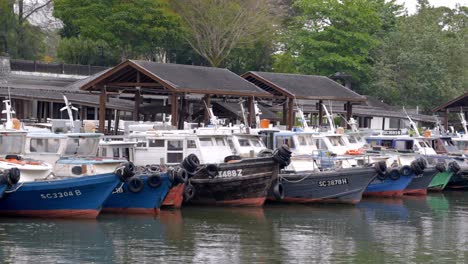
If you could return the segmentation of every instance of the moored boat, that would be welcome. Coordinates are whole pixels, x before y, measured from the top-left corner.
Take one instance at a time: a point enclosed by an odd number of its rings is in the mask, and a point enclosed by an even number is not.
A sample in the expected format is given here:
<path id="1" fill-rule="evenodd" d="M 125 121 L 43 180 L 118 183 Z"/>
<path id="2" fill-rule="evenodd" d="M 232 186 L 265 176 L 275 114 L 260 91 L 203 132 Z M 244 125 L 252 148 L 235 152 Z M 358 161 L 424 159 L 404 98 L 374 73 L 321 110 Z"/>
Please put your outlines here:
<path id="1" fill-rule="evenodd" d="M 122 178 L 113 173 L 109 173 L 100 175 L 47 181 L 23 182 L 9 186 L 0 200 L 0 215 L 51 218 L 96 218 L 100 211 L 104 202 L 109 196 L 114 188 L 118 185 Z"/>
<path id="2" fill-rule="evenodd" d="M 274 181 L 277 180 L 279 168 L 289 162 L 289 158 L 277 152 L 273 155 L 269 155 L 262 157 L 228 160 L 223 163 L 191 166 L 185 161 L 191 159 L 189 155 L 181 165 L 189 172 L 194 174 L 189 179 L 184 191 L 184 198 L 188 203 L 195 204 L 213 205 L 234 206 L 262 206 L 266 199 L 268 190 Z M 289 151 L 287 147 L 283 147 L 283 151 L 287 152 Z"/>

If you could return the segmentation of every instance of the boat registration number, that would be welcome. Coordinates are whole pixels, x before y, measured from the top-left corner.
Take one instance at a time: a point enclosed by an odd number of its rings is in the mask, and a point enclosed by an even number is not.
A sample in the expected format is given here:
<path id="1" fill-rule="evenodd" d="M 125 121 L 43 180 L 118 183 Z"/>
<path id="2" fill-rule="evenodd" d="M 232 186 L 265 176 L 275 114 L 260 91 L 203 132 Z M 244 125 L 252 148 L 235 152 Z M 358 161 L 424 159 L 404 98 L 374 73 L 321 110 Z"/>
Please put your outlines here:
<path id="1" fill-rule="evenodd" d="M 41 199 L 59 199 L 74 196 L 81 196 L 82 194 L 82 192 L 78 189 L 74 189 L 76 190 L 60 192 L 48 193 L 40 194 Z"/>
<path id="2" fill-rule="evenodd" d="M 338 185 L 343 185 L 348 184 L 348 180 L 347 178 L 343 178 L 341 179 L 330 180 L 318 181 L 319 188 L 320 187 L 326 187 Z"/>
<path id="3" fill-rule="evenodd" d="M 238 169 L 236 170 L 231 170 L 219 171 L 218 174 L 217 178 L 224 178 L 235 177 L 239 177 L 243 176 L 243 172 L 242 169 Z"/>

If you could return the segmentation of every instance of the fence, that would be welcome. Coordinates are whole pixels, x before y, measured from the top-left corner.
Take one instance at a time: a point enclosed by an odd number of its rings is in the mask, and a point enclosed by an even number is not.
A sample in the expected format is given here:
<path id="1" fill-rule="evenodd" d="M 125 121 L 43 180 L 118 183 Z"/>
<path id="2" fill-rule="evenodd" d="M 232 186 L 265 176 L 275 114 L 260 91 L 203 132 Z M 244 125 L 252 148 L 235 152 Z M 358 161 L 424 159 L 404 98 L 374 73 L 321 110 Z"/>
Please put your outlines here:
<path id="1" fill-rule="evenodd" d="M 86 65 L 67 64 L 61 63 L 46 63 L 35 61 L 12 59 L 10 61 L 12 71 L 40 72 L 45 73 L 67 74 L 72 75 L 92 75 L 107 69 L 109 67 Z"/>

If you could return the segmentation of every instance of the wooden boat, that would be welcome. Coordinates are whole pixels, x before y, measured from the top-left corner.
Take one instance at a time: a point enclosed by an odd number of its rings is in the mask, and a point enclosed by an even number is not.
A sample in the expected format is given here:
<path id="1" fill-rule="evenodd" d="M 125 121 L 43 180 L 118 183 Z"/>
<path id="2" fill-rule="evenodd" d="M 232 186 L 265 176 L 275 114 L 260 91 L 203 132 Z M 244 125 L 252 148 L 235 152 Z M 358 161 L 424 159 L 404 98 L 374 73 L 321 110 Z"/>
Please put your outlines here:
<path id="1" fill-rule="evenodd" d="M 264 157 L 249 158 L 229 160 L 229 157 L 225 163 L 197 165 L 196 156 L 192 155 L 186 158 L 182 164 L 182 167 L 192 174 L 185 188 L 184 194 L 184 198 L 186 202 L 193 204 L 236 206 L 262 206 L 266 199 L 269 188 L 277 179 L 280 167 L 284 167 L 289 161 L 289 157 L 283 152 L 289 152 L 288 148 L 285 146 L 272 155 Z"/>

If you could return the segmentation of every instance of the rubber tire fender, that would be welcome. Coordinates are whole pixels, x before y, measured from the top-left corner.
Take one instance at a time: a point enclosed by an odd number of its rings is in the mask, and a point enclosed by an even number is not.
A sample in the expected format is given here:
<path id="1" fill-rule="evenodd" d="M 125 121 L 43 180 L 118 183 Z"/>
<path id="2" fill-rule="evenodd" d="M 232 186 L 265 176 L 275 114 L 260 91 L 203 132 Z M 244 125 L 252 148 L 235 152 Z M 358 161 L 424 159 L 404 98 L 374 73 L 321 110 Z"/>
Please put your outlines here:
<path id="1" fill-rule="evenodd" d="M 392 169 L 391 170 L 387 172 L 389 179 L 396 181 L 397 180 L 400 178 L 400 171 L 398 169 L 394 168 Z"/>
<path id="2" fill-rule="evenodd" d="M 273 194 L 276 200 L 280 200 L 284 199 L 285 195 L 284 188 L 283 184 L 281 182 L 277 182 L 273 188 Z"/>
<path id="3" fill-rule="evenodd" d="M 147 184 L 152 188 L 156 188 L 160 186 L 161 186 L 162 182 L 162 178 L 160 174 L 158 173 L 157 173 L 150 175 L 147 179 Z"/>
<path id="4" fill-rule="evenodd" d="M 8 185 L 12 186 L 13 185 L 17 184 L 19 182 L 21 173 L 19 169 L 15 167 L 9 169 L 7 174 L 6 177 L 8 178 L 6 178 Z"/>
<path id="5" fill-rule="evenodd" d="M 235 161 L 243 159 L 240 156 L 236 155 L 229 155 L 231 156 L 227 156 L 224 158 L 224 162 L 226 163 L 230 161 Z"/>
<path id="6" fill-rule="evenodd" d="M 258 153 L 257 157 L 269 157 L 273 155 L 273 151 L 270 149 L 263 149 Z"/>
<path id="7" fill-rule="evenodd" d="M 404 176 L 410 176 L 413 172 L 410 166 L 409 165 L 405 165 L 401 167 L 399 171 L 400 174 Z"/>
<path id="8" fill-rule="evenodd" d="M 195 195 L 195 189 L 193 185 L 189 183 L 185 186 L 183 194 L 184 201 L 190 201 Z"/>
<path id="9" fill-rule="evenodd" d="M 219 169 L 217 165 L 213 164 L 208 164 L 206 167 L 206 171 L 209 177 L 212 178 L 216 177 L 218 175 Z"/>
<path id="10" fill-rule="evenodd" d="M 144 188 L 144 184 L 143 180 L 142 180 L 138 177 L 132 177 L 127 181 L 128 188 L 131 192 L 136 193 L 140 192 Z"/>
<path id="11" fill-rule="evenodd" d="M 444 172 L 446 169 L 446 167 L 444 163 L 442 162 L 440 162 L 436 164 L 435 168 L 440 172 Z"/>
<path id="12" fill-rule="evenodd" d="M 176 183 L 184 183 L 188 181 L 189 176 L 188 171 L 183 168 L 179 168 L 179 169 L 175 175 L 174 174 L 174 179 Z"/>
<path id="13" fill-rule="evenodd" d="M 459 172 L 461 168 L 460 169 L 460 165 L 455 161 L 453 161 L 449 163 L 448 166 L 451 171 L 455 173 Z"/>
<path id="14" fill-rule="evenodd" d="M 380 161 L 375 163 L 374 167 L 376 171 L 379 175 L 385 175 L 385 174 L 387 167 L 386 162 L 384 161 Z M 383 177 L 384 180 L 387 177 Z"/>

